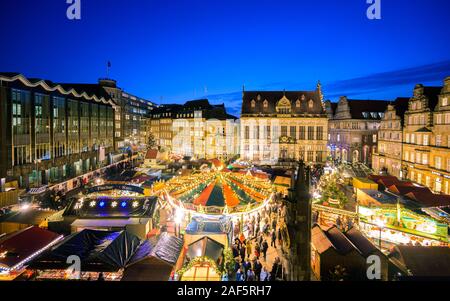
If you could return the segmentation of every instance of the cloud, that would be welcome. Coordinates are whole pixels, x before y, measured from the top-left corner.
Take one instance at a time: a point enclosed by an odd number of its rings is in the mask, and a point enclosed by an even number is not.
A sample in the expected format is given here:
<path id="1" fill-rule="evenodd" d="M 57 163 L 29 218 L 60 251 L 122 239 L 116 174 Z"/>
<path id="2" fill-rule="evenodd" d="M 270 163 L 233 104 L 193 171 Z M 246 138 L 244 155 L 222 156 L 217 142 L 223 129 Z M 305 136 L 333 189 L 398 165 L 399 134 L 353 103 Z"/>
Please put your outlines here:
<path id="1" fill-rule="evenodd" d="M 340 80 L 324 85 L 324 93 L 327 98 L 331 98 L 346 95 L 346 96 L 376 93 L 377 95 L 381 91 L 395 88 L 408 86 L 410 92 L 417 83 L 430 84 L 441 84 L 444 78 L 450 75 L 450 60 L 440 62 L 387 72 L 376 73 L 361 77 L 344 80 Z"/>
<path id="2" fill-rule="evenodd" d="M 441 85 L 443 80 L 450 75 L 450 60 L 425 65 L 385 72 L 377 73 L 345 80 L 339 80 L 323 85 L 323 89 L 326 99 L 334 99 L 343 96 L 354 96 L 365 97 L 368 99 L 392 99 L 399 96 L 406 96 L 411 95 L 414 86 L 419 83 L 426 84 Z M 236 91 L 227 93 L 210 95 L 206 96 L 212 103 L 217 104 L 224 103 L 229 114 L 240 116 L 242 100 L 242 91 Z M 281 89 L 278 87 L 284 87 L 289 89 L 292 87 L 301 87 L 303 86 L 292 82 L 275 82 L 260 85 L 261 90 L 274 89 Z"/>

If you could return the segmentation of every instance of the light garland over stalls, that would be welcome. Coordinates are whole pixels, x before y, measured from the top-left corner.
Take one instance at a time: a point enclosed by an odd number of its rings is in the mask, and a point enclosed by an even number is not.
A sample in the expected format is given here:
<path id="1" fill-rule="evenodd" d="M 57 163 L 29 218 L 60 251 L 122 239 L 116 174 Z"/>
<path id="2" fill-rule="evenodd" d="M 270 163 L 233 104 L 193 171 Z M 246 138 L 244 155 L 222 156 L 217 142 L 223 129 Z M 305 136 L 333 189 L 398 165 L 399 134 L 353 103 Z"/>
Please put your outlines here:
<path id="1" fill-rule="evenodd" d="M 223 272 L 217 267 L 217 263 L 213 260 L 210 258 L 204 256 L 200 256 L 195 258 L 190 261 L 184 266 L 176 272 L 178 274 L 180 279 L 182 278 L 183 274 L 189 270 L 193 267 L 198 264 L 208 264 L 210 268 L 213 268 L 218 275 L 221 276 Z"/>

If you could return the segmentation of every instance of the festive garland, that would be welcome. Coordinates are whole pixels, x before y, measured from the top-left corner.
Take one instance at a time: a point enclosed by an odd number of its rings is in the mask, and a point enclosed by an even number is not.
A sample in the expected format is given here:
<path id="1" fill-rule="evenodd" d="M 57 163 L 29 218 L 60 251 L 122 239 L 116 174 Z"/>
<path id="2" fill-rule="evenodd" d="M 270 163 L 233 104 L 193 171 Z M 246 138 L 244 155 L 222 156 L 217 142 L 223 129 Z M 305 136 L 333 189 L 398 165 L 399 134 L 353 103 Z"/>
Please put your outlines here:
<path id="1" fill-rule="evenodd" d="M 186 264 L 180 269 L 176 272 L 179 276 L 180 280 L 184 273 L 191 269 L 194 265 L 198 264 L 202 264 L 206 263 L 209 264 L 210 268 L 213 268 L 218 275 L 222 277 L 222 272 L 217 266 L 216 262 L 208 257 L 203 256 L 201 257 L 197 257 L 193 259 Z"/>

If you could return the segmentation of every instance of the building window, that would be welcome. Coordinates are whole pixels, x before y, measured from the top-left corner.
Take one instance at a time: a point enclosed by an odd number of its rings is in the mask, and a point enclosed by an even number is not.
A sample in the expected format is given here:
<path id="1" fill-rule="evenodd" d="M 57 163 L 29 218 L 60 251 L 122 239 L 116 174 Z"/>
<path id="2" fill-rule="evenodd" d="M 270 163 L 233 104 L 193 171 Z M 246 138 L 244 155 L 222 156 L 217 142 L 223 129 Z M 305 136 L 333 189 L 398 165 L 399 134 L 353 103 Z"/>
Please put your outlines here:
<path id="1" fill-rule="evenodd" d="M 427 165 L 428 163 L 428 154 L 424 153 L 422 156 L 422 164 Z"/>
<path id="2" fill-rule="evenodd" d="M 290 137 L 296 139 L 296 126 L 290 126 Z"/>
<path id="3" fill-rule="evenodd" d="M 316 140 L 323 140 L 323 128 L 322 126 L 318 126 L 317 128 L 316 126 Z"/>
<path id="4" fill-rule="evenodd" d="M 442 106 L 447 106 L 448 105 L 448 101 L 447 97 L 443 97 L 445 98 L 442 98 Z"/>
<path id="5" fill-rule="evenodd" d="M 436 140 L 435 142 L 436 146 L 440 147 L 442 143 L 442 136 L 440 135 L 436 135 Z"/>
<path id="6" fill-rule="evenodd" d="M 255 100 L 252 100 L 251 103 L 251 107 L 254 108 L 255 108 L 256 104 Z"/>
<path id="7" fill-rule="evenodd" d="M 425 134 L 423 137 L 423 145 L 428 146 L 429 144 L 429 136 Z"/>
<path id="8" fill-rule="evenodd" d="M 300 126 L 299 129 L 299 140 L 304 140 L 306 139 L 305 130 L 305 126 Z"/>
<path id="9" fill-rule="evenodd" d="M 281 126 L 281 136 L 287 136 L 287 126 Z"/>
<path id="10" fill-rule="evenodd" d="M 435 167 L 436 169 L 440 169 L 442 168 L 441 161 L 441 157 L 437 156 L 435 158 Z"/>
<path id="11" fill-rule="evenodd" d="M 245 126 L 244 131 L 244 139 L 249 139 L 250 137 L 249 126 Z"/>
<path id="12" fill-rule="evenodd" d="M 372 142 L 375 143 L 377 143 L 377 135 L 375 134 L 373 134 L 372 138 Z"/>
<path id="13" fill-rule="evenodd" d="M 314 140 L 314 127 L 312 126 L 308 126 L 308 140 Z"/>

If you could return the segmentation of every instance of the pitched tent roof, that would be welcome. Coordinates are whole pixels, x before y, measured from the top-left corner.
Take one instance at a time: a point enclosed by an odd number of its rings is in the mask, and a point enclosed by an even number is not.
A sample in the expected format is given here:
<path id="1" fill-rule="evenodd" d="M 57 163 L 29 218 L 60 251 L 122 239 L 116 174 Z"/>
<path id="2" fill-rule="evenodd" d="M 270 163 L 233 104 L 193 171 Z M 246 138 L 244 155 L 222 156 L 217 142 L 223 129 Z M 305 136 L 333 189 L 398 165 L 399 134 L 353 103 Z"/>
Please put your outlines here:
<path id="1" fill-rule="evenodd" d="M 415 201 L 424 207 L 445 207 L 450 206 L 450 196 L 448 195 L 442 195 L 431 193 L 427 191 L 413 191 L 406 193 L 405 196 Z"/>
<path id="2" fill-rule="evenodd" d="M 349 230 L 344 233 L 344 234 L 352 243 L 359 251 L 364 257 L 365 257 L 378 251 L 374 244 L 357 229 L 354 227 Z"/>
<path id="3" fill-rule="evenodd" d="M 152 239 L 144 241 L 140 246 L 131 260 L 130 264 L 126 267 L 122 281 L 167 281 L 180 254 L 183 246 L 183 240 L 171 235 L 164 231 L 159 237 L 157 241 L 152 240 Z"/>
<path id="4" fill-rule="evenodd" d="M 67 269 L 69 265 L 66 261 L 69 255 L 76 255 L 80 257 L 82 271 L 116 271 L 127 266 L 140 244 L 140 240 L 134 235 L 125 231 L 116 232 L 112 231 L 102 231 L 85 229 L 80 232 L 72 234 L 46 252 L 40 257 L 33 261 L 29 268 L 36 269 Z"/>
<path id="5" fill-rule="evenodd" d="M 311 237 L 312 243 L 319 253 L 322 253 L 326 251 L 331 248 L 335 249 L 339 254 L 344 255 L 349 253 L 354 250 L 358 251 L 349 239 L 338 229 L 334 226 L 329 228 L 325 230 L 320 226 L 316 224 L 313 228 Z"/>
<path id="6" fill-rule="evenodd" d="M 1 217 L 0 218 L 0 222 L 14 223 L 18 224 L 33 225 L 37 226 L 39 225 L 53 214 L 58 213 L 55 211 L 43 210 L 31 209 L 24 211 L 14 211 Z"/>
<path id="7" fill-rule="evenodd" d="M 191 260 L 197 257 L 206 257 L 211 259 L 216 262 L 221 258 L 224 250 L 224 245 L 206 236 L 192 243 L 188 247 L 187 254 Z"/>
<path id="8" fill-rule="evenodd" d="M 450 277 L 450 248 L 446 247 L 430 246 L 409 246 L 397 245 L 390 254 L 389 257 L 394 259 L 394 262 L 399 263 L 402 268 L 406 271 L 409 271 L 412 276 L 421 277 Z"/>
<path id="9" fill-rule="evenodd" d="M 32 226 L 7 236 L 0 240 L 0 254 L 5 254 L 5 256 L 0 258 L 0 269 L 4 268 L 7 269 L 16 269 L 18 268 L 30 260 L 39 253 L 58 241 L 63 236 L 56 233 L 34 226 Z"/>

